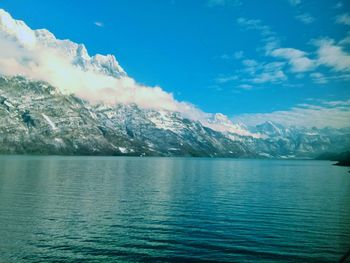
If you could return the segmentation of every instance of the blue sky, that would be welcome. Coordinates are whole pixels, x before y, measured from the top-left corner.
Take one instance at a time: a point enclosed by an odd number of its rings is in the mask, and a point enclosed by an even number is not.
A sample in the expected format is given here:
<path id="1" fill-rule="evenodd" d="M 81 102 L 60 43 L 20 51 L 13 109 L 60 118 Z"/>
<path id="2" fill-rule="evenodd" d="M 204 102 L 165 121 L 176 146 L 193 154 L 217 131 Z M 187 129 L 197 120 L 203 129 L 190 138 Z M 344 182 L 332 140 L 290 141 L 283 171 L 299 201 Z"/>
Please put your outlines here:
<path id="1" fill-rule="evenodd" d="M 90 53 L 114 54 L 128 74 L 142 84 L 151 85 L 159 85 L 165 90 L 173 93 L 177 100 L 191 102 L 206 112 L 221 112 L 231 117 L 247 113 L 265 113 L 290 109 L 299 105 L 326 105 L 330 102 L 350 100 L 350 1 L 282 0 L 269 1 L 251 0 L 218 0 L 188 1 L 184 0 L 120 1 L 45 1 L 1 0 L 0 6 L 9 12 L 15 17 L 25 21 L 31 28 L 46 28 L 55 34 L 57 38 L 66 39 L 85 44 Z"/>

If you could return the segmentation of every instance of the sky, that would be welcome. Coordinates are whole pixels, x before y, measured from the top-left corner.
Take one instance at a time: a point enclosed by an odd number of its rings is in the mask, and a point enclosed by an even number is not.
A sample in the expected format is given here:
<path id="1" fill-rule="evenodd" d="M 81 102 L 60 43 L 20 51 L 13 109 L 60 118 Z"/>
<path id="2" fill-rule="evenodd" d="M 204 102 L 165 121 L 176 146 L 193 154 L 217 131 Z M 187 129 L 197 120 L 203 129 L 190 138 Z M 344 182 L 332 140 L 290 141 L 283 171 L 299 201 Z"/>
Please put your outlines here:
<path id="1" fill-rule="evenodd" d="M 52 32 L 60 39 L 69 39 L 78 43 L 84 43 L 90 54 L 114 54 L 121 65 L 129 75 L 139 83 L 149 86 L 159 86 L 167 92 L 172 93 L 176 100 L 190 102 L 205 112 L 220 112 L 232 118 L 253 124 L 260 120 L 270 119 L 278 121 L 289 120 L 295 122 L 303 116 L 305 122 L 316 121 L 323 122 L 326 117 L 337 126 L 349 116 L 350 108 L 350 1 L 318 0 L 269 0 L 265 1 L 255 0 L 154 0 L 150 1 L 132 0 L 69 1 L 65 0 L 44 1 L 0 0 L 0 6 L 17 19 L 24 20 L 32 29 L 45 28 Z"/>

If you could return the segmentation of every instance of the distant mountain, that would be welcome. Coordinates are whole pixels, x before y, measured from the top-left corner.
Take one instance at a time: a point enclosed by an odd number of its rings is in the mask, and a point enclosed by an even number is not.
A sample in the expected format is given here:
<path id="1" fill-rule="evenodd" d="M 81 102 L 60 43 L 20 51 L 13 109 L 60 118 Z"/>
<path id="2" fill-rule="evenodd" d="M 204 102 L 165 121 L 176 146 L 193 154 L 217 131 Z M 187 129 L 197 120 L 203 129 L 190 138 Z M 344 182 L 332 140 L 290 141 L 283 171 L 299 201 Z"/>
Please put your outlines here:
<path id="1" fill-rule="evenodd" d="M 23 77 L 0 77 L 0 153 L 21 154 L 115 155 L 172 156 L 244 157 L 259 157 L 266 158 L 270 157 L 287 158 L 312 158 L 324 152 L 342 152 L 350 147 L 350 129 L 313 129 L 290 127 L 285 127 L 279 124 L 268 122 L 254 127 L 249 130 L 241 125 L 236 125 L 219 115 L 208 121 L 212 126 L 225 124 L 232 128 L 219 131 L 205 126 L 200 122 L 187 119 L 177 112 L 141 108 L 134 104 L 109 106 L 101 104 L 93 105 L 72 95 L 64 95 L 56 88 L 44 82 L 29 80 Z"/>

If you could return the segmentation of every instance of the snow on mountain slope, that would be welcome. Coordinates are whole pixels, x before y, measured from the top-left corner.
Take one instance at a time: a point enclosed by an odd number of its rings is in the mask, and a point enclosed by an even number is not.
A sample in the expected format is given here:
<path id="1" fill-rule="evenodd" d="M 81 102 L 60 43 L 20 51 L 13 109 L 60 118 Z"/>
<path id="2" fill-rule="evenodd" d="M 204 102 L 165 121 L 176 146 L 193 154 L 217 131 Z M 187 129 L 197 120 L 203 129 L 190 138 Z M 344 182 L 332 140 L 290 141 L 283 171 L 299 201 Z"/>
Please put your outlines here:
<path id="1" fill-rule="evenodd" d="M 275 157 L 288 156 L 309 157 L 327 151 L 340 151 L 350 145 L 350 130 L 314 129 L 286 127 L 279 124 L 270 122 L 249 129 L 243 125 L 234 123 L 226 115 L 205 113 L 187 103 L 176 101 L 170 93 L 166 93 L 159 87 L 148 87 L 137 84 L 121 67 L 113 55 L 98 55 L 90 56 L 84 45 L 75 43 L 69 40 L 59 40 L 46 29 L 32 30 L 23 21 L 15 20 L 5 11 L 0 9 L 0 75 L 21 75 L 25 77 L 0 77 L 0 151 L 4 153 L 105 154 L 109 155 L 118 154 L 144 155 L 187 156 L 262 157 L 266 156 Z"/>
<path id="2" fill-rule="evenodd" d="M 36 44 L 36 40 L 35 33 L 22 21 L 18 20 L 14 20 L 9 13 L 2 9 L 0 9 L 0 30 L 3 34 L 13 38 L 20 44 L 24 46 L 25 47 L 33 48 Z"/>
<path id="3" fill-rule="evenodd" d="M 219 131 L 226 134 L 228 136 L 233 139 L 237 139 L 237 135 L 240 136 L 250 136 L 254 138 L 260 138 L 263 136 L 262 135 L 258 133 L 254 133 L 250 131 L 241 125 L 233 123 L 226 115 L 219 113 L 217 113 L 212 116 L 212 118 L 208 119 L 207 124 L 206 126 L 214 130 Z"/>
<path id="4" fill-rule="evenodd" d="M 134 104 L 119 104 L 114 106 L 100 105 L 92 105 L 72 95 L 64 95 L 51 86 L 42 82 L 30 81 L 22 77 L 0 77 L 0 153 L 34 153 L 57 154 L 82 154 L 129 155 L 182 156 L 250 156 L 255 155 L 240 143 L 230 140 L 220 133 L 205 127 L 198 122 L 184 118 L 181 114 L 169 111 L 160 111 L 149 109 L 143 109 Z"/>
<path id="5" fill-rule="evenodd" d="M 181 114 L 171 111 L 148 109 L 141 108 L 135 104 L 121 104 L 110 106 L 102 104 L 98 105 L 93 105 L 72 95 L 64 95 L 59 90 L 44 82 L 31 81 L 22 77 L 0 77 L 0 153 L 78 154 L 113 155 L 183 156 L 240 157 L 295 157 L 310 158 L 325 152 L 342 152 L 350 146 L 350 129 L 300 129 L 267 123 L 268 128 L 278 126 L 278 136 L 269 135 L 260 129 L 262 137 L 258 138 L 251 136 L 241 136 L 236 133 L 229 137 L 227 132 L 219 132 L 204 126 L 199 122 L 184 118 Z M 219 119 L 225 118 L 219 115 Z M 259 130 L 259 126 L 254 129 Z"/>
<path id="6" fill-rule="evenodd" d="M 56 87 L 66 94 L 73 93 L 84 99 L 94 103 L 103 102 L 108 104 L 129 103 L 135 103 L 143 108 L 162 109 L 178 111 L 185 109 L 187 115 L 192 115 L 201 111 L 185 103 L 175 100 L 172 94 L 166 92 L 157 86 L 152 87 L 139 84 L 126 73 L 113 55 L 103 55 L 97 54 L 91 57 L 84 45 L 75 43 L 69 40 L 61 40 L 56 38 L 52 33 L 45 29 L 32 30 L 22 21 L 13 19 L 10 14 L 0 8 L 0 74 L 8 76 L 21 75 L 30 79 L 43 81 L 47 82 Z"/>
<path id="7" fill-rule="evenodd" d="M 268 121 L 264 123 L 256 126 L 255 128 L 257 132 L 270 136 L 283 136 L 285 131 L 284 132 L 283 126 L 280 125 L 276 123 L 270 122 L 272 121 Z"/>
<path id="8" fill-rule="evenodd" d="M 115 77 L 119 77 L 126 76 L 126 74 L 113 55 L 107 55 L 105 56 L 98 54 L 94 56 L 90 57 L 84 45 L 75 43 L 69 40 L 58 40 L 52 33 L 45 29 L 32 30 L 22 21 L 13 19 L 10 14 L 0 8 L 0 31 L 3 35 L 3 37 L 7 37 L 17 42 L 21 46 L 30 50 L 37 48 L 43 48 L 48 47 L 58 52 L 60 56 L 69 59 L 70 62 L 75 65 L 86 71 L 92 71 Z"/>
<path id="9" fill-rule="evenodd" d="M 113 55 L 98 55 L 90 56 L 85 46 L 71 41 L 58 39 L 49 31 L 45 29 L 32 30 L 22 21 L 13 19 L 9 13 L 0 8 L 0 45 L 5 43 L 11 50 L 0 50 L 0 73 L 7 75 L 15 75 L 20 74 L 36 80 L 44 80 L 59 88 L 66 93 L 74 93 L 84 99 L 96 103 L 101 101 L 110 104 L 124 103 L 125 104 L 134 103 L 143 108 L 180 112 L 188 117 L 199 121 L 207 127 L 225 133 L 232 138 L 237 135 L 258 137 L 259 135 L 253 134 L 246 129 L 233 123 L 225 116 L 221 114 L 208 114 L 186 103 L 176 101 L 171 94 L 164 92 L 160 87 L 146 87 L 138 84 L 127 75 Z M 161 127 L 174 128 L 164 122 L 160 123 L 154 120 Z"/>
<path id="10" fill-rule="evenodd" d="M 69 58 L 70 62 L 74 65 L 79 67 L 85 71 L 91 71 L 105 74 L 106 75 L 118 78 L 123 77 L 127 75 L 116 59 L 113 55 L 103 55 L 97 54 L 94 56 L 90 57 L 86 48 L 83 44 L 78 44 L 73 42 L 69 40 L 62 40 L 56 39 L 52 33 L 45 29 L 40 29 L 38 30 L 33 30 L 38 44 L 44 46 L 51 48 L 57 51 L 61 56 Z"/>

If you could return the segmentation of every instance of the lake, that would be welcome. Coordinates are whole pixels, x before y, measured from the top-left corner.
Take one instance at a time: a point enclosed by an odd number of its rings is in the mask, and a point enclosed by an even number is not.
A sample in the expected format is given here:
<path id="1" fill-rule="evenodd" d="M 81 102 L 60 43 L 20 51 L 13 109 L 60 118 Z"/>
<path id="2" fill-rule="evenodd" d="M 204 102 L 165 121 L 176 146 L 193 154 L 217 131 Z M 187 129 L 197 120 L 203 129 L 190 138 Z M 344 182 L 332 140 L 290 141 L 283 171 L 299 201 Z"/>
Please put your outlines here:
<path id="1" fill-rule="evenodd" d="M 350 247 L 350 174 L 347 167 L 337 167 L 326 161 L 213 159 L 201 158 L 144 158 L 122 157 L 82 157 L 0 156 L 0 262 L 189 262 L 193 261 L 244 262 L 336 262 Z"/>

